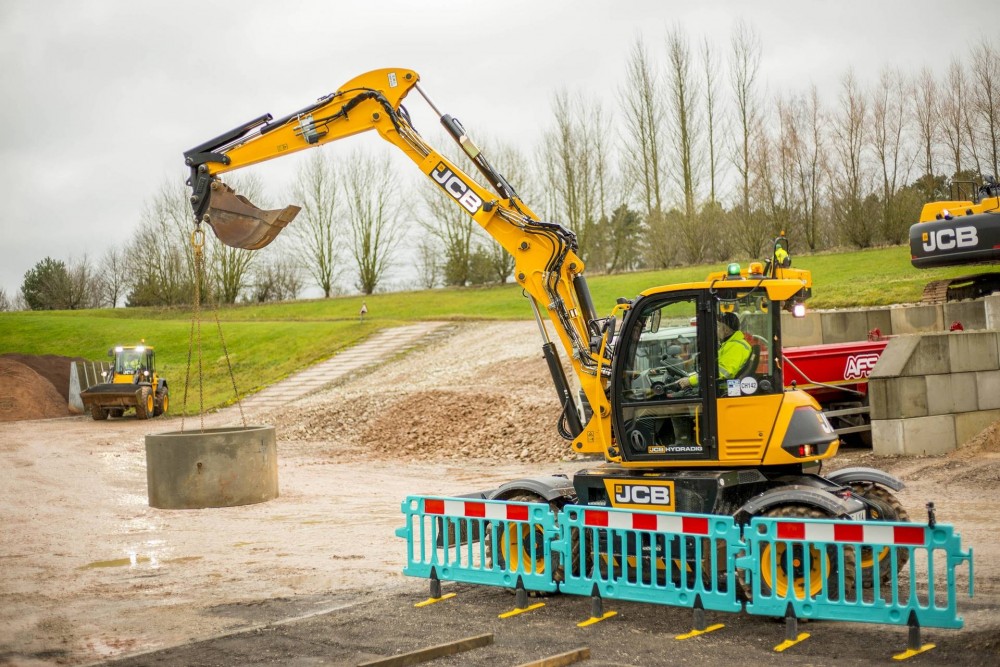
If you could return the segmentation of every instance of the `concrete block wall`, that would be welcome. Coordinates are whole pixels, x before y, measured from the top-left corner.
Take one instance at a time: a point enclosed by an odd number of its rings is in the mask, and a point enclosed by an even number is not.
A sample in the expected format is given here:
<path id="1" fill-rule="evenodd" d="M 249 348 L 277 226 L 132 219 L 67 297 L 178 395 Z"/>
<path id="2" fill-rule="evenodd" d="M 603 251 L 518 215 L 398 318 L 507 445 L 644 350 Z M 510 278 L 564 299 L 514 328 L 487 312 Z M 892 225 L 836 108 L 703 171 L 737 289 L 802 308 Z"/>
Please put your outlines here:
<path id="1" fill-rule="evenodd" d="M 80 392 L 96 384 L 103 382 L 104 373 L 110 369 L 111 363 L 104 361 L 98 362 L 71 362 L 70 377 L 70 383 L 68 395 L 69 410 L 76 413 L 84 413 L 84 408 Z"/>
<path id="2" fill-rule="evenodd" d="M 866 309 L 850 309 L 831 311 L 811 311 L 802 318 L 795 318 L 787 313 L 782 313 L 783 345 L 788 346 L 800 346 L 862 341 L 867 339 L 868 333 L 876 328 L 884 335 L 896 335 L 948 331 L 954 322 L 960 322 L 965 331 L 980 330 L 1000 330 L 1000 294 L 981 299 L 933 305 L 913 305 Z"/>
<path id="3" fill-rule="evenodd" d="M 1000 331 L 967 331 L 903 336 L 891 339 L 869 379 L 873 451 L 881 455 L 923 455 L 942 454 L 952 451 L 1000 417 Z M 930 317 L 925 311 L 916 318 Z"/>

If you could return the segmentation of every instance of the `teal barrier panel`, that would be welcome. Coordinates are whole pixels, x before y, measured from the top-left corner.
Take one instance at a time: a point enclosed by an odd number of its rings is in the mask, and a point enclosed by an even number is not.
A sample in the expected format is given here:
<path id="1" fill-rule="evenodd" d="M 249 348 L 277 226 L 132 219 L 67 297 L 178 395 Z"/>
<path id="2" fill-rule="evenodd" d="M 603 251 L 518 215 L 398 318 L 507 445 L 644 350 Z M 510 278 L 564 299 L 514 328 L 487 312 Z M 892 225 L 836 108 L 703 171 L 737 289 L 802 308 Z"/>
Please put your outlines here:
<path id="1" fill-rule="evenodd" d="M 618 509 L 567 505 L 559 515 L 560 540 L 555 544 L 566 565 L 560 592 L 579 595 L 592 595 L 595 585 L 602 598 L 607 598 L 688 607 L 693 607 L 700 598 L 702 608 L 723 611 L 740 611 L 742 606 L 737 597 L 735 558 L 742 546 L 739 528 L 731 516 L 686 514 L 662 512 L 638 512 Z"/>
<path id="2" fill-rule="evenodd" d="M 526 590 L 553 592 L 557 589 L 554 573 L 553 542 L 559 537 L 554 515 L 548 504 L 476 500 L 461 498 L 425 496 L 409 496 L 402 504 L 406 525 L 396 531 L 396 535 L 407 539 L 407 563 L 403 571 L 407 576 L 430 577 L 433 568 L 437 579 L 515 588 L 519 577 Z"/>
<path id="3" fill-rule="evenodd" d="M 756 517 L 743 532 L 747 552 L 736 559 L 752 591 L 752 600 L 745 607 L 750 614 L 785 616 L 790 605 L 796 617 L 892 624 L 918 624 L 925 627 L 960 628 L 964 623 L 957 613 L 956 567 L 968 563 L 968 596 L 973 596 L 973 568 L 972 551 L 964 552 L 958 536 L 951 526 L 888 522 L 858 522 L 839 520 Z"/>

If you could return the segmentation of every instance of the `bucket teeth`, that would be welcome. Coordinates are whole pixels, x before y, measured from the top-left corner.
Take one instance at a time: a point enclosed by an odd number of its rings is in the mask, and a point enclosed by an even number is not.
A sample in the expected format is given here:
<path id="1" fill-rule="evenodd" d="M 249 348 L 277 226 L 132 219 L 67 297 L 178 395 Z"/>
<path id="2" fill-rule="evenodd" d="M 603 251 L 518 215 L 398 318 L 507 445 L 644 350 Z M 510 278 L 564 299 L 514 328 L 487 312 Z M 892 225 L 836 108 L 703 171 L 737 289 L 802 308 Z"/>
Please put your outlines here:
<path id="1" fill-rule="evenodd" d="M 234 190 L 220 181 L 214 181 L 211 186 L 211 197 L 204 219 L 212 228 L 216 236 L 225 244 L 231 247 L 252 250 L 263 248 L 273 241 L 286 225 L 292 221 L 301 209 L 297 206 L 289 205 L 282 209 L 268 210 L 259 209 L 243 196 L 236 194 Z"/>

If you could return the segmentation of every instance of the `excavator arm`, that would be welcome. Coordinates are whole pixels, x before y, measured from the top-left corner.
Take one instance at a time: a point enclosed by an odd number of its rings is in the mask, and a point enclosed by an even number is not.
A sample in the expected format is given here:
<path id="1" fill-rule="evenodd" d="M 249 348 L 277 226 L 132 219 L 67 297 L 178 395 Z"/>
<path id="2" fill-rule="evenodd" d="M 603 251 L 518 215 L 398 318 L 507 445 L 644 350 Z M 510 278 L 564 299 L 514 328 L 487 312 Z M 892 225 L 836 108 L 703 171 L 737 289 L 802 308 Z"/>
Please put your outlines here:
<path id="1" fill-rule="evenodd" d="M 584 263 L 577 254 L 576 235 L 559 224 L 541 221 L 521 200 L 508 182 L 495 170 L 456 118 L 441 114 L 419 86 L 419 74 L 409 69 L 374 70 L 348 81 L 340 89 L 291 114 L 276 120 L 268 113 L 185 152 L 185 163 L 190 169 L 191 200 L 196 223 L 207 222 L 221 241 L 236 248 L 259 249 L 269 244 L 298 213 L 296 205 L 269 211 L 261 210 L 236 193 L 218 178 L 221 174 L 372 130 L 404 153 L 516 260 L 515 277 L 530 299 L 544 342 L 543 348 L 563 409 L 560 432 L 573 442 L 573 449 L 580 453 L 602 453 L 614 461 L 610 422 L 610 405 L 605 391 L 609 360 L 604 352 L 614 333 L 597 320 L 583 273 Z M 480 171 L 492 190 L 485 188 L 425 142 L 412 125 L 402 102 L 413 88 L 426 100 L 450 135 Z M 577 409 L 557 354 L 543 326 L 538 304 L 542 304 L 570 360 L 586 399 L 586 424 Z"/>

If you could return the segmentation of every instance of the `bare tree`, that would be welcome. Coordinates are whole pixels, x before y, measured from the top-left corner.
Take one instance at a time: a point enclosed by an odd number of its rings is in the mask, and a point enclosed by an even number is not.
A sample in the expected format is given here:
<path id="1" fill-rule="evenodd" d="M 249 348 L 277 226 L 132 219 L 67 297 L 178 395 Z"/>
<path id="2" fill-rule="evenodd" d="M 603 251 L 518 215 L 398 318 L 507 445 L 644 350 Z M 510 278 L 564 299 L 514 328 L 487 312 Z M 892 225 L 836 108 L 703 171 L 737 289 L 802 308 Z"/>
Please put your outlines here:
<path id="1" fill-rule="evenodd" d="M 823 129 L 827 123 L 821 104 L 817 87 L 813 84 L 806 98 L 794 101 L 789 118 L 791 137 L 791 149 L 793 154 L 795 191 L 797 195 L 800 228 L 810 250 L 815 250 L 821 245 L 821 198 L 825 184 L 824 175 L 827 170 L 825 136 Z"/>
<path id="2" fill-rule="evenodd" d="M 909 170 L 912 160 L 907 150 L 907 129 L 909 125 L 907 103 L 913 93 L 899 71 L 886 68 L 882 70 L 879 80 L 872 93 L 871 116 L 868 126 L 868 140 L 877 160 L 881 178 L 882 234 L 884 240 L 896 244 L 901 243 L 907 236 L 912 217 L 911 212 L 902 208 L 897 196 L 899 189 L 909 181 Z"/>
<path id="3" fill-rule="evenodd" d="M 12 300 L 8 297 L 6 291 L 0 286 L 0 312 L 9 311 L 13 309 L 13 304 Z"/>
<path id="4" fill-rule="evenodd" d="M 717 180 L 720 176 L 719 145 L 725 129 L 720 124 L 722 119 L 718 105 L 718 89 L 717 72 L 719 68 L 718 57 L 712 48 L 711 43 L 707 37 L 703 40 L 702 63 L 704 71 L 704 91 L 705 147 L 707 151 L 707 165 L 709 184 L 709 203 L 718 202 L 717 191 Z"/>
<path id="5" fill-rule="evenodd" d="M 463 286 L 469 283 L 472 254 L 475 248 L 474 240 L 477 223 L 463 210 L 455 206 L 455 200 L 438 187 L 422 189 L 423 206 L 418 218 L 418 224 L 436 241 L 434 249 L 440 248 L 444 260 L 440 266 L 445 284 L 453 286 Z M 429 239 L 425 245 L 425 250 L 432 249 Z"/>
<path id="6" fill-rule="evenodd" d="M 631 183 L 637 183 L 644 213 L 648 216 L 663 211 L 666 171 L 663 132 L 666 110 L 659 80 L 642 39 L 638 37 L 632 47 L 626 69 L 626 82 L 621 94 L 624 125 L 624 150 L 623 163 L 626 167 L 626 174 Z"/>
<path id="7" fill-rule="evenodd" d="M 351 252 L 356 265 L 356 287 L 366 295 L 373 294 L 389 268 L 392 255 L 401 237 L 399 198 L 397 176 L 386 153 L 375 156 L 357 150 L 348 160 L 344 175 L 346 208 L 346 215 L 350 228 L 350 242 Z"/>
<path id="8" fill-rule="evenodd" d="M 441 272 L 440 252 L 434 239 L 430 237 L 423 237 L 418 241 L 416 262 L 417 276 L 420 287 L 424 289 L 432 289 L 438 286 L 440 282 Z"/>
<path id="9" fill-rule="evenodd" d="M 795 205 L 792 194 L 793 188 L 793 144 L 795 140 L 793 102 L 779 95 L 775 106 L 777 123 L 772 134 L 763 129 L 759 134 L 753 153 L 753 169 L 754 175 L 753 188 L 762 214 L 757 216 L 766 224 L 770 237 L 784 230 L 788 230 L 793 219 L 793 209 Z"/>
<path id="10" fill-rule="evenodd" d="M 123 248 L 113 245 L 108 247 L 98 265 L 100 283 L 101 299 L 102 304 L 115 309 L 121 300 L 125 297 L 130 286 L 130 273 L 127 260 L 127 255 Z"/>
<path id="11" fill-rule="evenodd" d="M 139 226 L 127 248 L 126 255 L 131 290 L 126 299 L 129 306 L 176 305 L 192 302 L 194 279 L 193 253 L 191 243 L 192 221 L 193 217 L 186 188 L 181 181 L 166 181 L 151 203 L 147 203 L 141 214 Z M 210 230 L 205 233 L 206 238 L 211 235 Z"/>
<path id="12" fill-rule="evenodd" d="M 946 95 L 941 96 L 938 102 L 938 113 L 941 124 L 941 133 L 944 138 L 951 160 L 952 174 L 957 174 L 963 170 L 963 154 L 965 150 L 964 117 L 964 108 L 969 93 L 967 77 L 960 61 L 954 58 L 949 65 L 945 87 L 947 91 Z"/>
<path id="13" fill-rule="evenodd" d="M 836 158 L 835 164 L 831 166 L 831 184 L 834 197 L 833 206 L 834 218 L 840 232 L 849 243 L 862 248 L 872 246 L 874 235 L 864 204 L 868 194 L 869 174 L 865 158 L 865 126 L 868 120 L 868 109 L 852 68 L 843 76 L 839 113 L 835 116 L 833 124 L 833 147 Z"/>
<path id="14" fill-rule="evenodd" d="M 340 226 L 338 170 L 331 158 L 320 152 L 314 152 L 300 168 L 293 190 L 295 200 L 302 203 L 302 210 L 293 225 L 295 239 L 306 269 L 316 284 L 323 292 L 324 298 L 329 298 L 334 292 L 341 269 L 341 261 L 337 239 L 343 232 Z"/>
<path id="15" fill-rule="evenodd" d="M 993 176 L 1000 175 L 1000 54 L 998 50 L 988 38 L 984 37 L 973 47 L 972 60 L 974 106 L 978 120 L 978 137 L 985 147 L 982 158 Z"/>
<path id="16" fill-rule="evenodd" d="M 922 157 L 921 167 L 924 175 L 934 177 L 934 150 L 937 144 L 939 122 L 938 109 L 938 99 L 937 83 L 929 67 L 924 66 L 917 77 L 912 98 L 914 102 L 914 109 Z"/>
<path id="17" fill-rule="evenodd" d="M 695 160 L 695 152 L 700 132 L 695 80 L 692 65 L 692 59 L 687 38 L 680 27 L 676 27 L 667 34 L 668 83 L 671 119 L 671 132 L 674 166 L 672 170 L 680 190 L 683 215 L 681 219 L 680 236 L 689 262 L 699 262 L 703 260 L 707 246 L 707 236 L 700 227 L 697 211 L 696 192 L 699 176 Z"/>
<path id="18" fill-rule="evenodd" d="M 85 253 L 80 259 L 71 259 L 67 267 L 68 282 L 65 297 L 68 309 L 85 309 L 96 308 L 101 305 L 101 291 L 99 277 L 95 272 L 88 257 Z"/>
<path id="19" fill-rule="evenodd" d="M 248 300 L 258 303 L 295 300 L 303 288 L 303 280 L 299 267 L 288 255 L 272 254 L 257 261 L 252 268 L 250 274 L 250 292 Z"/>
<path id="20" fill-rule="evenodd" d="M 738 205 L 736 211 L 736 221 L 739 234 L 738 242 L 742 250 L 750 256 L 758 256 L 766 243 L 768 232 L 768 223 L 754 211 L 751 197 L 754 161 L 754 147 L 760 139 L 761 127 L 761 114 L 757 83 L 762 51 L 759 35 L 741 19 L 736 24 L 731 40 L 731 83 L 735 104 L 736 123 L 732 159 L 738 175 Z"/>
<path id="21" fill-rule="evenodd" d="M 581 95 L 572 97 L 565 91 L 558 91 L 553 98 L 553 115 L 556 125 L 545 132 L 541 149 L 541 163 L 549 194 L 550 217 L 561 220 L 577 234 L 581 258 L 596 267 L 601 267 L 603 244 L 598 222 L 606 209 L 607 189 L 605 166 L 608 148 L 605 136 L 604 113 L 599 103 L 588 100 Z"/>

